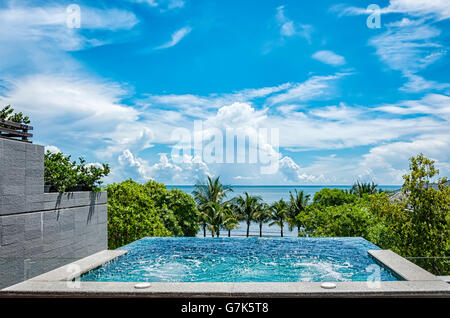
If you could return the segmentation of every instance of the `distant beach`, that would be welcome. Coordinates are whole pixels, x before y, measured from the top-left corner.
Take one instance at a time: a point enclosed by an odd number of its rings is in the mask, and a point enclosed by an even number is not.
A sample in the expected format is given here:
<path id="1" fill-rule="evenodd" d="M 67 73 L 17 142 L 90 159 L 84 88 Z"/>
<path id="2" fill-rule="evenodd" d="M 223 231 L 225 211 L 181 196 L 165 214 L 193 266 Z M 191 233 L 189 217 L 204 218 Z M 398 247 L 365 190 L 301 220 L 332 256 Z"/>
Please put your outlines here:
<path id="1" fill-rule="evenodd" d="M 266 202 L 270 204 L 283 198 L 285 201 L 289 200 L 289 192 L 298 191 L 303 191 L 311 196 L 311 201 L 314 196 L 314 194 L 324 188 L 335 188 L 345 190 L 350 190 L 352 186 L 350 185 L 328 185 L 330 186 L 324 185 L 317 186 L 313 185 L 291 186 L 247 186 L 237 185 L 232 186 L 233 192 L 229 195 L 229 199 L 247 192 L 252 195 L 258 195 Z M 264 236 L 280 236 L 280 230 L 278 226 L 269 227 L 266 223 L 263 226 L 263 232 Z M 191 194 L 194 189 L 194 185 L 166 185 L 168 189 L 176 188 L 186 193 Z M 239 228 L 231 231 L 231 236 L 237 237 L 246 235 L 246 225 L 241 222 Z M 250 227 L 250 236 L 259 236 L 259 229 L 258 224 L 252 223 Z M 380 185 L 377 188 L 390 191 L 400 189 L 402 186 Z M 284 235 L 288 237 L 297 237 L 297 228 L 290 232 L 286 225 Z M 227 235 L 226 231 L 221 232 L 221 236 L 225 236 Z M 203 236 L 203 232 L 199 232 L 196 236 Z"/>

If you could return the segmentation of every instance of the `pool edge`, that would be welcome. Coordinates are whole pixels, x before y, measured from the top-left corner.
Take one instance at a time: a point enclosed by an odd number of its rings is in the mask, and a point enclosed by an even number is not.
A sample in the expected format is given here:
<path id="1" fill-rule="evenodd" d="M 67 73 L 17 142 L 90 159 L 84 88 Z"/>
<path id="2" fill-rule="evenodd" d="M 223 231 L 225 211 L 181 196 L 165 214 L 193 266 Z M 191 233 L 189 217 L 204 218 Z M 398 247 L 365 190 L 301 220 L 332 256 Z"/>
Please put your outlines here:
<path id="1" fill-rule="evenodd" d="M 206 282 L 202 283 L 175 283 L 159 282 L 151 283 L 149 288 L 136 290 L 134 282 L 84 282 L 74 280 L 90 270 L 125 254 L 127 250 L 105 250 L 18 284 L 0 290 L 0 297 L 147 297 L 384 297 L 388 296 L 399 297 L 450 297 L 450 284 L 444 282 L 437 277 L 389 250 L 368 250 L 369 254 L 381 263 L 405 279 L 404 281 L 356 282 L 333 282 L 337 285 L 335 289 L 321 289 L 322 282 L 299 282 L 281 283 L 277 282 L 219 283 Z"/>

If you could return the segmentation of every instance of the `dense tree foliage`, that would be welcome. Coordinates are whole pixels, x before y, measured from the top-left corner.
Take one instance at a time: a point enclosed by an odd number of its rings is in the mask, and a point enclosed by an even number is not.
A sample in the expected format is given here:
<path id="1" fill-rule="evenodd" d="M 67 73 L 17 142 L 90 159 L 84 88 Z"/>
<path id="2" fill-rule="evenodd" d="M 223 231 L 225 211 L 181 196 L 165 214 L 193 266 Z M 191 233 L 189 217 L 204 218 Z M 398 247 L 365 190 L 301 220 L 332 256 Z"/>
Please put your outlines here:
<path id="1" fill-rule="evenodd" d="M 54 153 L 47 151 L 44 156 L 44 164 L 45 168 L 44 173 L 44 181 L 46 185 L 50 186 L 50 191 L 53 192 L 78 191 L 100 191 L 102 182 L 101 179 L 110 173 L 110 169 L 108 164 L 102 164 L 101 167 L 93 165 L 86 165 L 85 160 L 80 157 L 78 165 L 76 161 L 71 161 L 71 156 L 65 156 L 61 153 Z"/>
<path id="2" fill-rule="evenodd" d="M 392 194 L 381 191 L 377 192 L 375 184 L 356 184 L 350 193 L 337 189 L 323 189 L 315 194 L 313 203 L 307 206 L 296 218 L 302 226 L 299 236 L 361 236 L 384 249 L 391 249 L 405 257 L 409 257 L 415 262 L 436 274 L 450 274 L 450 263 L 448 259 L 450 255 L 450 188 L 445 186 L 446 178 L 440 179 L 432 183 L 438 174 L 438 170 L 434 166 L 434 162 L 421 154 L 411 158 L 410 173 L 404 176 L 404 183 L 400 192 L 396 194 Z"/>
<path id="3" fill-rule="evenodd" d="M 316 204 L 312 204 L 307 207 L 304 212 L 298 216 L 299 223 L 302 224 L 302 229 L 299 233 L 300 236 L 328 236 L 347 237 L 358 236 L 367 237 L 368 229 L 373 221 L 367 206 L 367 202 L 361 199 L 360 201 L 351 203 L 346 203 L 339 205 L 324 206 Z"/>
<path id="4" fill-rule="evenodd" d="M 124 245 L 147 236 L 194 236 L 199 229 L 199 215 L 192 197 L 178 190 L 167 190 L 165 186 L 154 181 L 150 181 L 144 185 L 130 180 L 115 184 L 111 184 L 106 187 L 108 195 L 108 242 L 109 248 L 113 249 Z"/>
<path id="5" fill-rule="evenodd" d="M 0 119 L 17 123 L 22 124 L 30 124 L 30 120 L 28 116 L 24 116 L 22 112 L 15 113 L 13 107 L 12 109 L 11 105 L 7 105 L 2 109 L 0 111 Z"/>
<path id="6" fill-rule="evenodd" d="M 410 169 L 410 174 L 404 176 L 404 182 L 399 199 L 390 200 L 384 195 L 372 196 L 370 209 L 382 224 L 379 228 L 376 237 L 371 237 L 381 248 L 389 248 L 406 257 L 424 257 L 428 258 L 425 266 L 437 273 L 450 272 L 450 263 L 444 259 L 450 255 L 450 226 L 449 222 L 450 212 L 450 188 L 444 185 L 446 178 L 438 179 L 434 185 L 431 180 L 440 172 L 434 167 L 434 161 L 426 158 L 421 154 L 416 157 L 411 158 Z"/>
<path id="7" fill-rule="evenodd" d="M 318 192 L 316 192 L 313 199 L 313 204 L 320 205 L 325 207 L 330 206 L 336 206 L 348 203 L 352 203 L 356 201 L 357 197 L 353 194 L 345 190 L 337 189 L 324 188 Z"/>

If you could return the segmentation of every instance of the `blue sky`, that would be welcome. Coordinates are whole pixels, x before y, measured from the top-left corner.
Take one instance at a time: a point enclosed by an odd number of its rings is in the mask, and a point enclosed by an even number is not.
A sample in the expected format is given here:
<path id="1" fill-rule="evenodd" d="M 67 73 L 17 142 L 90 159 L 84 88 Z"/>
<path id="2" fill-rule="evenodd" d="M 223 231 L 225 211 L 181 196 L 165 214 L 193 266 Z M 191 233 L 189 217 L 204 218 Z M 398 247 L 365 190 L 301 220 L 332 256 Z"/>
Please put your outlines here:
<path id="1" fill-rule="evenodd" d="M 335 1 L 217 1 L 203 0 L 41 1 L 0 1 L 0 105 L 12 104 L 18 110 L 30 115 L 35 129 L 34 142 L 76 157 L 83 156 L 91 163 L 108 162 L 113 170 L 105 182 L 117 182 L 131 177 L 140 181 L 152 179 L 169 184 L 190 184 L 207 175 L 220 176 L 224 182 L 232 184 L 350 184 L 357 180 L 374 181 L 379 184 L 401 184 L 408 167 L 408 158 L 421 152 L 435 160 L 442 176 L 450 176 L 450 82 L 449 78 L 450 8 L 447 0 Z M 236 153 L 254 150 L 258 152 L 257 162 L 233 160 L 225 164 L 206 156 L 204 151 L 207 144 L 217 147 L 210 153 L 216 158 L 231 147 Z M 380 28 L 368 28 L 367 19 L 373 12 L 366 9 L 372 3 L 380 7 Z M 226 131 L 239 136 L 247 136 L 247 142 L 235 145 L 225 142 L 221 151 L 219 139 L 226 141 Z M 264 129 L 278 131 L 279 139 L 267 139 Z M 268 173 L 263 170 L 270 163 L 277 167 Z M 198 136 L 204 147 L 200 149 L 193 142 Z M 203 128 L 195 131 L 194 123 L 200 120 Z"/>

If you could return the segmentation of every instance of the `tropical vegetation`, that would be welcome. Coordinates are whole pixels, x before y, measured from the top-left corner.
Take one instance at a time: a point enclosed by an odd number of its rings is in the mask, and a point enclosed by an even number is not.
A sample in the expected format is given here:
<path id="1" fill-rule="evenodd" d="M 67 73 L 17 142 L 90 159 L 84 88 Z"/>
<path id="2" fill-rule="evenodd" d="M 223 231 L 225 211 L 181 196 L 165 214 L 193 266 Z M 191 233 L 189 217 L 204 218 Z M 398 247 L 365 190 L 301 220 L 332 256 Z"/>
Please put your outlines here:
<path id="1" fill-rule="evenodd" d="M 54 192 L 85 191 L 92 191 L 97 192 L 101 190 L 102 178 L 106 176 L 110 173 L 110 168 L 108 164 L 94 165 L 88 165 L 83 157 L 79 157 L 79 164 L 75 161 L 71 161 L 71 155 L 66 156 L 59 152 L 55 153 L 48 151 L 44 155 L 44 184 L 49 187 L 49 191 Z"/>
<path id="2" fill-rule="evenodd" d="M 131 180 L 127 180 L 120 183 L 114 183 L 106 186 L 108 198 L 108 247 L 112 249 L 128 244 L 136 240 L 149 236 L 157 236 L 161 237 L 174 236 L 195 236 L 199 229 L 199 220 L 200 216 L 193 198 L 189 195 L 179 190 L 173 189 L 168 191 L 165 186 L 154 181 L 150 181 L 145 184 L 141 184 Z"/>
<path id="3" fill-rule="evenodd" d="M 30 119 L 28 116 L 24 116 L 22 112 L 15 113 L 14 110 L 11 105 L 7 105 L 0 110 L 0 119 L 3 120 L 17 123 L 22 124 L 30 124 Z"/>

